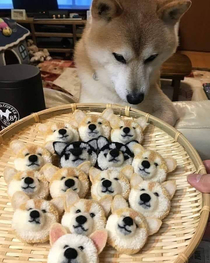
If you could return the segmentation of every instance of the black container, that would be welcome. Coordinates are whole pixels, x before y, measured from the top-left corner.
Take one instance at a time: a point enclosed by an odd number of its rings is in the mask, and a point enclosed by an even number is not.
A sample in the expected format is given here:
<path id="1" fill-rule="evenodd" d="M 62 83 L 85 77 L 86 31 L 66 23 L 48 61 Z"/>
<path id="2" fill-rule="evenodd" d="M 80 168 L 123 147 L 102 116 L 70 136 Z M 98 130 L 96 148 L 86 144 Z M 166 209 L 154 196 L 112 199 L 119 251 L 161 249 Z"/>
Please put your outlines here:
<path id="1" fill-rule="evenodd" d="M 7 66 L 0 67 L 0 125 L 1 129 L 6 127 L 18 120 L 32 113 L 45 109 L 45 105 L 41 75 L 39 70 L 37 67 L 29 65 L 9 65 Z"/>

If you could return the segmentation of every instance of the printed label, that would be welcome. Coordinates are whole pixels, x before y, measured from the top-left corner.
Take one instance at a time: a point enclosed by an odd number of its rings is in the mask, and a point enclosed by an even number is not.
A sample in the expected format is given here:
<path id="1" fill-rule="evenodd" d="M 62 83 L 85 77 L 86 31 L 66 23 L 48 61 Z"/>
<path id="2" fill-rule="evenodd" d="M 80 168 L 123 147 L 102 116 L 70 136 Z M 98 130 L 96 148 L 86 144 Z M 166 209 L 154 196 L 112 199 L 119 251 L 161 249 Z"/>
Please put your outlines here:
<path id="1" fill-rule="evenodd" d="M 1 125 L 2 129 L 17 121 L 20 119 L 20 115 L 16 108 L 9 104 L 2 102 L 0 102 L 0 121 L 5 127 Z"/>

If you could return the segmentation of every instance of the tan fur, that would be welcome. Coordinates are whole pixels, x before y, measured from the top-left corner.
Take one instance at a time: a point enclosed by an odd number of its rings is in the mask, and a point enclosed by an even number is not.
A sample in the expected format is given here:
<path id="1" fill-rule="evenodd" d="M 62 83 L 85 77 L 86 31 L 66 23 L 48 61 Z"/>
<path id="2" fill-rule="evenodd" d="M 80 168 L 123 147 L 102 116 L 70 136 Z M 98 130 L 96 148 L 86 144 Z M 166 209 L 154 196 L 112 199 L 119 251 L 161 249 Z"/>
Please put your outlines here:
<path id="1" fill-rule="evenodd" d="M 144 101 L 137 105 L 130 105 L 146 112 L 151 113 L 174 126 L 178 117 L 176 112 L 171 102 L 163 93 L 159 87 L 159 71 L 163 63 L 176 51 L 178 44 L 178 23 L 183 14 L 187 11 L 190 6 L 191 2 L 187 0 L 172 0 L 168 1 L 154 0 L 117 0 L 93 0 L 92 9 L 92 16 L 88 22 L 82 38 L 76 47 L 75 56 L 75 60 L 82 83 L 82 92 L 80 100 L 81 103 L 105 103 L 128 104 L 127 96 L 130 95 L 134 97 L 138 94 L 144 94 Z M 124 65 L 114 59 L 113 53 L 123 55 L 127 63 Z M 144 61 L 154 54 L 158 54 L 158 57 L 151 63 L 145 66 Z M 96 80 L 92 77 L 95 73 L 98 75 Z"/>

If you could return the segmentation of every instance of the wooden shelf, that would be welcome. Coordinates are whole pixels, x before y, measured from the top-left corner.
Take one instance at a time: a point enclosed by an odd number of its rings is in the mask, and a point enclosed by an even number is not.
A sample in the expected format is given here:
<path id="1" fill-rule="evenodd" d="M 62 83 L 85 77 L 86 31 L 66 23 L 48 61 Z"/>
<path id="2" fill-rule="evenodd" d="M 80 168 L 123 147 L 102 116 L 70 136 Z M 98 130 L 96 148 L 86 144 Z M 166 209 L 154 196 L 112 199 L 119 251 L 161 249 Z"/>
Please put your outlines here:
<path id="1" fill-rule="evenodd" d="M 60 20 L 56 19 L 48 19 L 44 20 L 44 19 L 42 20 L 33 20 L 34 25 L 35 24 L 39 24 L 54 25 L 84 25 L 86 24 L 86 20 L 71 20 L 65 19 L 61 20 L 60 18 Z"/>
<path id="2" fill-rule="evenodd" d="M 71 33 L 56 33 L 40 32 L 35 32 L 35 36 L 38 37 L 57 37 L 66 38 L 64 37 L 68 38 L 72 38 L 73 36 L 73 34 Z"/>

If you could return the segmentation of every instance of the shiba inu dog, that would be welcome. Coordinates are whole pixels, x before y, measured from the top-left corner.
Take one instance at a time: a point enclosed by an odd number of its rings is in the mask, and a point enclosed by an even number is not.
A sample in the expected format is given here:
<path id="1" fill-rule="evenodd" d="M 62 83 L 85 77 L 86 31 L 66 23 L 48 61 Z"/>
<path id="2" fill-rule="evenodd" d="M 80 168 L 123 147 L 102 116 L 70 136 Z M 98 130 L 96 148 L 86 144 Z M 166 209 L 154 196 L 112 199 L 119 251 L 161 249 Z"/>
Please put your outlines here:
<path id="1" fill-rule="evenodd" d="M 124 144 L 126 144 L 132 141 L 136 141 L 140 144 L 143 140 L 144 136 L 143 132 L 149 124 L 144 116 L 137 119 L 128 119 L 114 115 L 110 118 L 110 124 L 112 129 L 111 132 L 111 138 L 112 142 L 118 142 Z"/>
<path id="2" fill-rule="evenodd" d="M 128 207 L 127 203 L 121 196 L 117 195 L 114 198 L 112 205 L 112 213 L 109 217 L 107 221 L 106 229 L 108 230 L 108 244 L 113 247 L 120 253 L 131 255 L 136 253 L 140 251 L 146 243 L 149 236 L 155 234 L 160 228 L 162 224 L 161 220 L 153 218 L 146 218 L 141 214 Z"/>
<path id="3" fill-rule="evenodd" d="M 73 190 L 69 190 L 65 195 L 65 211 L 61 221 L 61 223 L 70 233 L 75 234 L 79 234 L 88 236 L 97 230 L 104 229 L 105 227 L 106 222 L 106 218 L 104 210 L 102 206 L 94 200 L 80 199 L 77 193 L 72 191 Z"/>
<path id="4" fill-rule="evenodd" d="M 61 199 L 56 199 L 49 201 L 44 200 L 40 199 L 30 199 L 27 195 L 22 192 L 16 192 L 13 196 L 11 201 L 14 211 L 12 222 L 12 226 L 18 238 L 23 241 L 27 243 L 43 243 L 49 240 L 49 231 L 52 224 L 58 222 L 59 218 L 60 205 Z"/>
<path id="5" fill-rule="evenodd" d="M 9 197 L 11 198 L 16 192 L 21 191 L 23 192 L 31 198 L 35 198 L 44 199 L 48 197 L 49 195 L 49 186 L 48 181 L 43 178 L 39 172 L 35 171 L 27 171 L 19 172 L 12 168 L 6 168 L 4 171 L 4 179 L 8 186 L 8 190 L 7 192 Z"/>
<path id="6" fill-rule="evenodd" d="M 135 156 L 132 163 L 133 168 L 135 173 L 143 178 L 143 180 L 147 180 L 161 183 L 165 181 L 167 177 L 167 174 L 175 170 L 177 166 L 177 163 L 175 159 L 171 157 L 169 158 L 163 158 L 158 152 L 144 149 L 141 145 L 137 144 L 135 145 L 134 145 L 133 149 Z"/>
<path id="7" fill-rule="evenodd" d="M 174 126 L 178 117 L 170 100 L 164 95 L 159 86 L 160 78 L 159 71 L 163 63 L 176 52 L 178 44 L 178 28 L 179 22 L 182 16 L 189 8 L 192 3 L 188 0 L 93 0 L 91 10 L 91 17 L 88 22 L 82 38 L 77 45 L 75 53 L 75 60 L 82 86 L 80 101 L 82 103 L 103 103 L 122 104 L 131 106 L 143 111 L 150 113 Z"/>
<path id="8" fill-rule="evenodd" d="M 89 115 L 84 112 L 80 110 L 75 111 L 73 115 L 78 124 L 79 128 L 78 127 L 80 137 L 82 141 L 87 142 L 93 139 L 97 139 L 99 136 L 103 136 L 107 138 L 107 140 L 110 136 L 110 131 L 111 129 L 110 124 L 108 120 L 109 116 L 113 114 L 113 112 L 111 109 L 107 109 L 100 115 Z"/>
<path id="9" fill-rule="evenodd" d="M 103 171 L 99 170 L 95 168 L 91 168 L 89 172 L 89 176 L 92 184 L 91 191 L 92 198 L 98 201 L 107 195 L 109 195 L 113 197 L 117 195 L 122 195 L 127 200 L 130 192 L 130 185 L 129 181 L 122 171 L 119 171 L 111 169 L 111 168 L 107 170 Z"/>
<path id="10" fill-rule="evenodd" d="M 48 256 L 48 263 L 99 263 L 98 255 L 102 252 L 106 244 L 107 240 L 107 230 L 100 230 L 96 231 L 89 237 L 81 235 L 71 234 L 67 234 L 66 229 L 59 224 L 54 224 L 50 231 L 50 242 L 52 246 Z"/>
<path id="11" fill-rule="evenodd" d="M 50 152 L 43 147 L 36 145 L 32 145 L 24 144 L 23 142 L 19 141 L 12 141 L 10 145 L 11 148 L 16 155 L 14 162 L 15 169 L 19 171 L 34 170 L 40 170 L 43 165 L 47 163 L 51 163 L 52 161 L 52 156 Z"/>
<path id="12" fill-rule="evenodd" d="M 99 152 L 97 158 L 97 166 L 102 170 L 106 170 L 110 168 L 114 168 L 123 169 L 121 168 L 132 163 L 134 155 L 133 154 L 130 149 L 137 142 L 129 142 L 131 143 L 125 145 L 120 143 L 111 142 L 111 143 L 104 137 L 100 136 L 98 140 L 98 148 Z"/>
<path id="13" fill-rule="evenodd" d="M 46 164 L 40 171 L 41 174 L 43 174 L 50 184 L 49 189 L 50 187 L 50 195 L 54 198 L 62 196 L 70 189 L 76 192 L 79 196 L 79 197 L 83 198 L 87 195 L 89 188 L 89 186 L 88 173 L 91 165 L 90 162 L 85 162 L 76 168 L 68 167 L 70 168 L 64 168 L 60 169 L 50 164 Z"/>
<path id="14" fill-rule="evenodd" d="M 88 142 L 75 142 L 70 144 L 62 142 L 54 142 L 53 145 L 55 153 L 60 157 L 60 166 L 64 168 L 65 167 L 76 167 L 80 165 L 82 163 L 86 161 L 90 161 L 92 166 L 96 165 L 97 157 L 97 140 L 94 139 Z"/>
<path id="15" fill-rule="evenodd" d="M 157 218 L 162 220 L 169 214 L 171 206 L 171 200 L 175 193 L 176 189 L 176 185 L 175 181 L 167 181 L 161 184 L 156 182 L 144 181 L 140 176 L 134 175 L 131 179 L 131 191 L 129 197 L 129 203 L 132 208 L 137 211 L 141 213 L 146 217 L 152 217 Z"/>
<path id="16" fill-rule="evenodd" d="M 45 141 L 48 146 L 47 149 L 49 146 L 51 151 L 53 150 L 53 146 L 52 143 L 58 141 L 68 143 L 74 142 L 79 140 L 79 134 L 77 130 L 78 125 L 77 125 L 76 121 L 73 118 L 69 120 L 69 122 L 49 123 L 43 124 L 39 124 L 37 128 L 45 137 Z"/>

